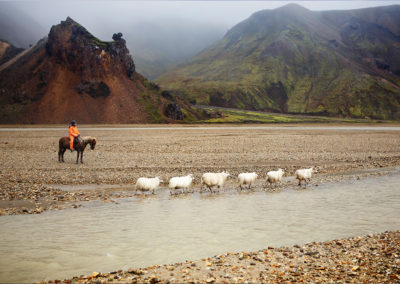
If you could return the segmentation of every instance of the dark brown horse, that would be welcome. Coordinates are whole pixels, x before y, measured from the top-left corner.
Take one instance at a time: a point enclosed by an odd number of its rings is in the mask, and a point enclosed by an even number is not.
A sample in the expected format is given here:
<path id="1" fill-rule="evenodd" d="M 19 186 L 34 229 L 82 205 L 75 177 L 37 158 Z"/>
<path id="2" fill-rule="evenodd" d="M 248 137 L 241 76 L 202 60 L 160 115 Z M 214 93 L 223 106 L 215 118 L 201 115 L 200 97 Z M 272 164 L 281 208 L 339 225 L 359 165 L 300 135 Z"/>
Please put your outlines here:
<path id="1" fill-rule="evenodd" d="M 77 152 L 77 157 L 76 164 L 78 164 L 79 156 L 80 154 L 81 159 L 81 163 L 83 163 L 83 153 L 88 143 L 89 145 L 90 143 L 90 149 L 94 151 L 96 143 L 96 138 L 94 137 L 88 136 L 78 137 L 78 143 L 74 144 L 74 148 Z M 59 139 L 59 147 L 58 158 L 59 162 L 64 162 L 64 154 L 67 149 L 70 149 L 70 138 L 68 137 L 63 137 Z"/>

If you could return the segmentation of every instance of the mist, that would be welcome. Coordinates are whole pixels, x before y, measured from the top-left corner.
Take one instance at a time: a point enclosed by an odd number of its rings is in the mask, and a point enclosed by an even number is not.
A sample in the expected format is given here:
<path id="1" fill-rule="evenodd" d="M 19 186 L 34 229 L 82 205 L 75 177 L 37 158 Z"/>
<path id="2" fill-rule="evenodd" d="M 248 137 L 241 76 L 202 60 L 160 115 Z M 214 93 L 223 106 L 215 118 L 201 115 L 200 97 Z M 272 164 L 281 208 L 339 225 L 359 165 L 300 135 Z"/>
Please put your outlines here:
<path id="1" fill-rule="evenodd" d="M 188 59 L 224 36 L 227 31 L 235 25 L 249 17 L 254 12 L 265 9 L 274 9 L 293 2 L 312 10 L 340 10 L 399 4 L 400 1 L 96 1 L 0 1 L 0 38 L 8 41 L 17 46 L 26 48 L 29 44 L 33 44 L 48 33 L 52 25 L 58 24 L 68 16 L 82 25 L 95 36 L 105 41 L 110 41 L 113 33 L 122 32 L 139 71 L 151 79 L 155 78 L 168 69 Z"/>

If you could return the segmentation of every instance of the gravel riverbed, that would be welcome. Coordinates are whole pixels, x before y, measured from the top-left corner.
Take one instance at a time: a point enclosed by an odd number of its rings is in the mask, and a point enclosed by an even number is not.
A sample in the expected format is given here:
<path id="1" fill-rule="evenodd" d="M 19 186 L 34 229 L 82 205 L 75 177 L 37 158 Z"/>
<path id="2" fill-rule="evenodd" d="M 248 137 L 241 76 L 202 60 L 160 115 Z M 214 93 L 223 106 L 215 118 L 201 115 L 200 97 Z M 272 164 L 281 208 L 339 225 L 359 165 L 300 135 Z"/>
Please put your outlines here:
<path id="1" fill-rule="evenodd" d="M 296 186 L 296 182 L 291 179 L 296 169 L 314 166 L 319 170 L 312 180 L 313 184 L 351 178 L 359 179 L 365 176 L 385 174 L 386 169 L 400 166 L 400 131 L 377 130 L 329 129 L 329 125 L 318 125 L 328 129 L 276 128 L 265 129 L 256 126 L 251 128 L 235 127 L 210 127 L 205 129 L 196 127 L 179 127 L 171 130 L 161 126 L 156 129 L 129 129 L 85 127 L 81 126 L 81 134 L 97 137 L 98 142 L 94 151 L 87 149 L 84 154 L 84 164 L 75 165 L 76 153 L 65 152 L 65 163 L 58 163 L 58 139 L 67 134 L 67 130 L 43 129 L 35 131 L 0 131 L 0 215 L 21 214 L 37 214 L 47 210 L 69 207 L 79 208 L 85 201 L 96 200 L 112 202 L 117 198 L 134 196 L 134 184 L 140 176 L 161 176 L 166 182 L 171 177 L 192 173 L 195 177 L 193 189 L 200 190 L 200 178 L 203 172 L 228 170 L 233 178 L 226 183 L 225 190 L 237 191 L 236 176 L 241 172 L 257 172 L 260 180 L 253 190 L 271 190 L 265 186 L 265 177 L 266 171 L 284 167 L 286 180 L 274 191 Z M 77 189 L 67 190 L 69 186 L 78 186 Z"/>

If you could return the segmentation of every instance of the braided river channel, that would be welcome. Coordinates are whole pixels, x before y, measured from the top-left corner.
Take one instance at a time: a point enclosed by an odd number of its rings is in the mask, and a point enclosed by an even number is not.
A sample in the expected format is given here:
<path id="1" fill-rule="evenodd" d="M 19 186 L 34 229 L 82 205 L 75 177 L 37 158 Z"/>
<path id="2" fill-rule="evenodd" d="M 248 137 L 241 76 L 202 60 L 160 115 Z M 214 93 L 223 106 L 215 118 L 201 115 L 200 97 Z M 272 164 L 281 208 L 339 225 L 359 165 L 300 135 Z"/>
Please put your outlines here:
<path id="1" fill-rule="evenodd" d="M 137 197 L 118 199 L 116 203 L 92 202 L 85 203 L 81 208 L 49 211 L 39 215 L 0 216 L 0 282 L 29 282 L 63 278 L 90 274 L 95 271 L 102 272 L 159 264 L 169 264 L 190 259 L 198 259 L 228 252 L 254 251 L 271 246 L 289 246 L 314 241 L 322 241 L 400 229 L 400 169 L 396 169 L 383 176 L 333 182 L 300 189 L 293 187 L 277 192 L 251 192 L 247 193 L 225 192 L 216 194 L 198 193 L 171 196 L 164 187 L 159 194 L 144 198 Z"/>

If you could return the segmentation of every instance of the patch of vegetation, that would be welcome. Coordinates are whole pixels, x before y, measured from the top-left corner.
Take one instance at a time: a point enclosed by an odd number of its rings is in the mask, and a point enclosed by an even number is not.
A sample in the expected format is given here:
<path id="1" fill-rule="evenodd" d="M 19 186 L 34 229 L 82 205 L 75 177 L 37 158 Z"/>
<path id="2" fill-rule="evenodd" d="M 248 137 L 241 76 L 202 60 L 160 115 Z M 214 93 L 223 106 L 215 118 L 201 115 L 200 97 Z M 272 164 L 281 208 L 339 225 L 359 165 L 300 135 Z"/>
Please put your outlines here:
<path id="1" fill-rule="evenodd" d="M 182 107 L 181 109 L 184 116 L 184 122 L 189 123 L 197 123 L 198 121 L 198 119 L 191 113 L 184 108 Z"/>
<path id="2" fill-rule="evenodd" d="M 236 109 L 232 109 L 213 107 L 200 107 L 210 116 L 215 116 L 216 112 L 220 116 L 199 121 L 203 123 L 377 123 L 381 122 L 380 120 L 362 119 L 346 119 L 333 117 L 317 116 L 295 115 L 275 113 L 259 112 L 242 110 Z"/>
<path id="3" fill-rule="evenodd" d="M 149 122 L 152 123 L 163 123 L 164 119 L 160 111 L 149 95 L 145 92 L 139 89 L 138 87 L 138 91 L 141 96 L 141 99 L 144 104 L 145 109 L 147 116 L 148 114 Z"/>
<path id="4" fill-rule="evenodd" d="M 157 93 L 159 93 L 160 89 L 160 88 L 157 84 L 152 81 L 149 80 L 144 77 L 143 78 L 142 76 L 141 81 L 146 88 L 147 89 Z"/>
<path id="5" fill-rule="evenodd" d="M 96 45 L 103 49 L 106 49 L 110 47 L 113 42 L 114 41 L 103 41 L 99 39 L 98 38 L 93 36 L 94 37 L 90 39 L 90 43 L 94 45 Z"/>

